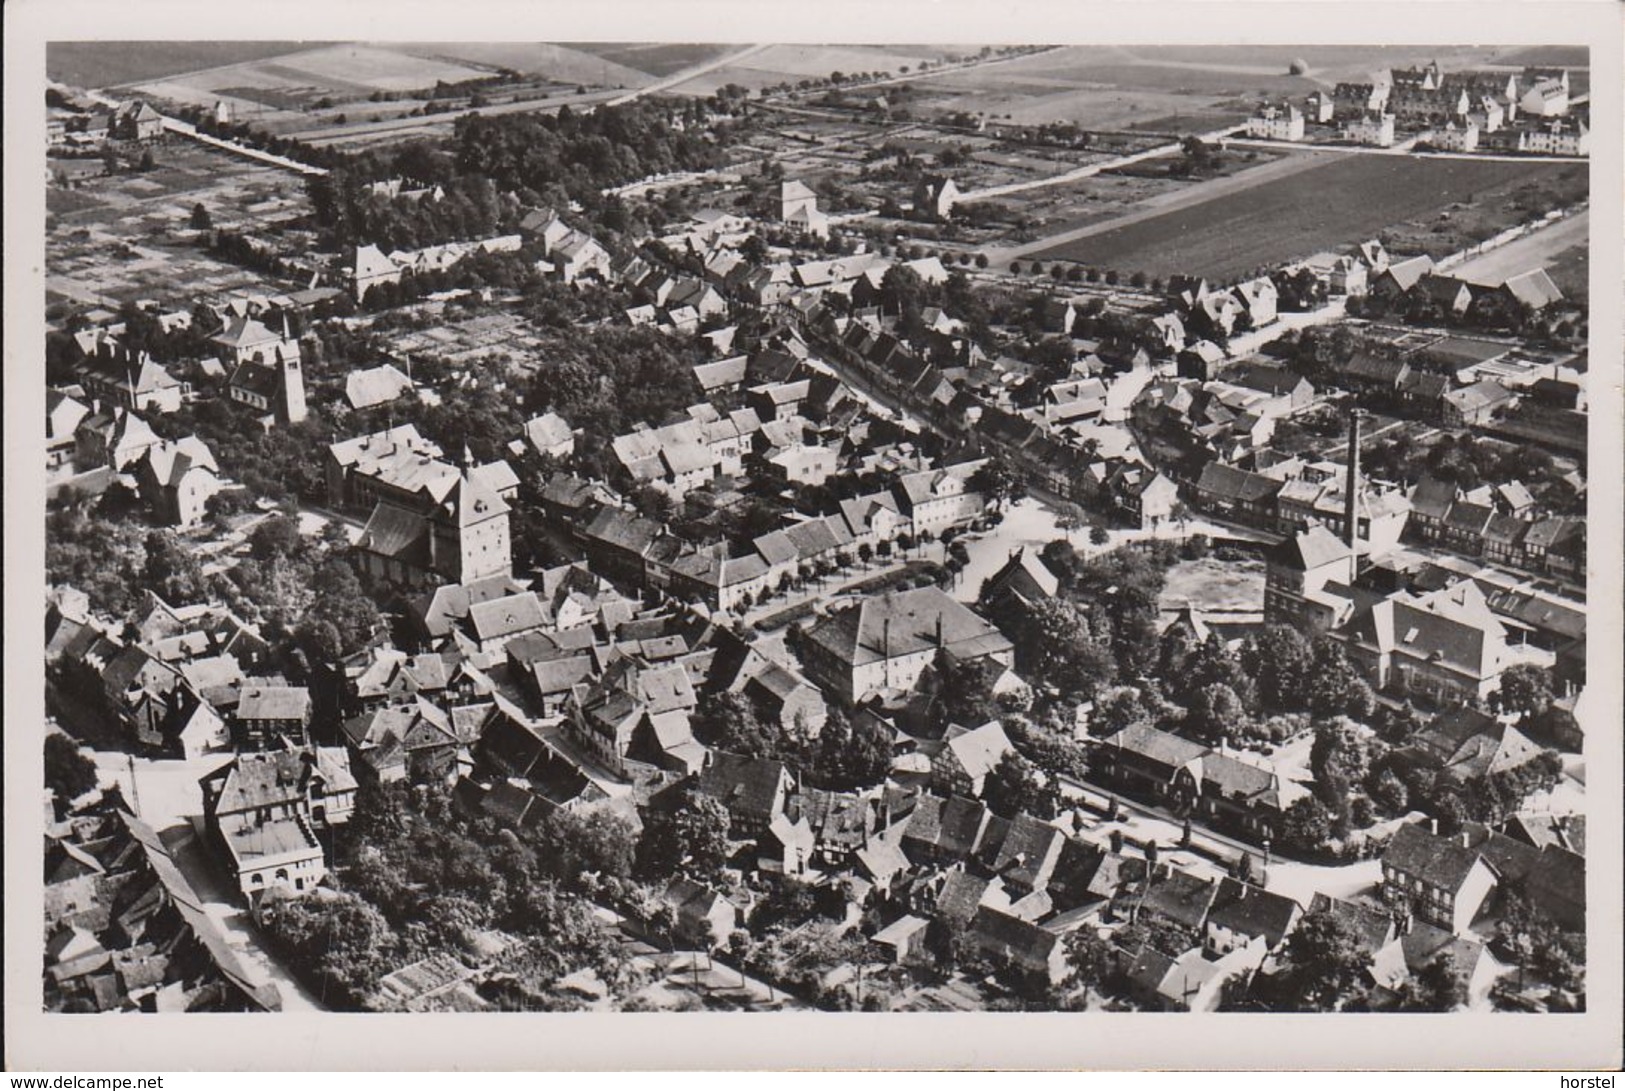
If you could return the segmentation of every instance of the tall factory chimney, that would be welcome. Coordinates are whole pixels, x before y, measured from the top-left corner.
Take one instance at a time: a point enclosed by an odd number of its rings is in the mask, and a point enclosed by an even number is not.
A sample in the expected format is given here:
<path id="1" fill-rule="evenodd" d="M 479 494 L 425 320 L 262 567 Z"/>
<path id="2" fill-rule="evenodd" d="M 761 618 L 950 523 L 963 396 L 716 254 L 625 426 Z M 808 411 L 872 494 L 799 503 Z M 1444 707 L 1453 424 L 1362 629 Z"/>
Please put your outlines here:
<path id="1" fill-rule="evenodd" d="M 1345 517 L 1344 540 L 1351 552 L 1351 580 L 1358 576 L 1359 567 L 1358 554 L 1359 532 L 1358 521 L 1359 499 L 1361 485 L 1360 468 L 1362 425 L 1366 411 L 1357 407 L 1352 412 L 1350 418 L 1345 490 Z"/>

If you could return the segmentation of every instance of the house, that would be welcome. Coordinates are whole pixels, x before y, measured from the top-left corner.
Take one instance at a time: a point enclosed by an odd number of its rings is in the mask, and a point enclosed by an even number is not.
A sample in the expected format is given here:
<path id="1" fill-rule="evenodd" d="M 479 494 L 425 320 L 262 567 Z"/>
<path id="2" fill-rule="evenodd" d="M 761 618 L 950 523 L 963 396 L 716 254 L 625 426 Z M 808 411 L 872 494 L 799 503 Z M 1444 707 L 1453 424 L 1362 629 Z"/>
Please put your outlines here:
<path id="1" fill-rule="evenodd" d="M 1578 157 L 1590 156 L 1590 128 L 1583 119 L 1567 119 L 1557 118 L 1545 124 L 1533 126 L 1519 130 L 1517 147 L 1520 152 Z"/>
<path id="2" fill-rule="evenodd" d="M 907 858 L 920 864 L 951 864 L 967 860 L 979 845 L 994 816 L 981 802 L 961 797 L 944 798 L 930 793 L 919 797 L 903 831 L 901 847 Z"/>
<path id="3" fill-rule="evenodd" d="M 1163 866 L 1163 870 L 1153 872 L 1138 890 L 1131 890 L 1123 897 L 1121 906 L 1114 906 L 1114 915 L 1134 920 L 1157 918 L 1186 928 L 1200 935 L 1209 910 L 1218 893 L 1219 882 Z"/>
<path id="4" fill-rule="evenodd" d="M 146 448 L 136 468 L 137 487 L 143 499 L 159 520 L 172 526 L 189 527 L 199 523 L 207 512 L 208 504 L 224 487 L 214 458 L 206 444 L 195 436 L 188 436 L 176 442 L 161 441 Z"/>
<path id="5" fill-rule="evenodd" d="M 235 735 L 240 744 L 259 749 L 268 749 L 285 744 L 300 746 L 307 744 L 312 705 L 310 691 L 305 688 L 272 683 L 256 679 L 245 679 L 241 689 L 234 718 Z"/>
<path id="6" fill-rule="evenodd" d="M 625 776 L 631 763 L 651 765 L 686 774 L 698 772 L 706 760 L 706 750 L 693 736 L 689 718 L 697 703 L 692 681 L 681 663 L 644 667 L 631 658 L 618 661 L 595 685 L 571 696 L 569 724 L 570 734 L 609 770 Z"/>
<path id="7" fill-rule="evenodd" d="M 870 942 L 882 951 L 885 960 L 900 965 L 907 963 L 924 952 L 927 932 L 930 923 L 928 919 L 910 914 L 906 914 L 881 929 L 870 937 Z"/>
<path id="8" fill-rule="evenodd" d="M 674 913 L 676 921 L 675 934 L 686 942 L 699 945 L 702 949 L 715 950 L 724 947 L 739 922 L 737 908 L 717 891 L 688 879 L 678 878 L 671 881 L 662 893 L 661 899 Z"/>
<path id="9" fill-rule="evenodd" d="M 1295 142 L 1304 140 L 1305 130 L 1305 116 L 1296 106 L 1289 103 L 1279 105 L 1262 102 L 1255 112 L 1247 119 L 1246 126 L 1247 135 L 1254 138 Z"/>
<path id="10" fill-rule="evenodd" d="M 1343 127 L 1343 133 L 1346 139 L 1355 144 L 1380 147 L 1391 147 L 1394 143 L 1394 132 L 1395 118 L 1392 113 L 1365 113 L 1345 121 Z"/>
<path id="11" fill-rule="evenodd" d="M 1267 553 L 1264 610 L 1266 623 L 1287 624 L 1302 630 L 1328 631 L 1345 620 L 1349 604 L 1346 596 L 1336 593 L 1339 587 L 1346 588 L 1354 580 L 1356 554 L 1345 542 L 1317 523 L 1279 543 Z"/>
<path id="12" fill-rule="evenodd" d="M 60 390 L 52 388 L 47 390 L 46 435 L 47 457 L 47 469 L 51 470 L 68 465 L 73 461 L 77 448 L 77 428 L 90 414 L 90 407 Z"/>
<path id="13" fill-rule="evenodd" d="M 1441 712 L 1426 726 L 1415 733 L 1400 754 L 1401 759 L 1435 770 L 1437 775 L 1464 783 L 1507 772 L 1521 767 L 1541 755 L 1542 750 L 1518 729 L 1470 706 L 1462 706 Z"/>
<path id="14" fill-rule="evenodd" d="M 1391 264 L 1376 273 L 1372 280 L 1369 295 L 1376 299 L 1393 302 L 1403 298 L 1433 269 L 1433 261 L 1428 255 L 1422 255 Z"/>
<path id="15" fill-rule="evenodd" d="M 104 342 L 93 355 L 89 356 L 75 368 L 78 381 L 89 397 L 104 404 L 105 411 L 121 408 L 138 413 L 170 413 L 178 411 L 190 392 L 190 386 L 174 377 L 166 367 L 153 361 L 146 352 L 131 352 L 109 342 Z"/>
<path id="16" fill-rule="evenodd" d="M 936 176 L 923 176 L 916 187 L 914 197 L 914 208 L 933 220 L 946 221 L 951 217 L 952 209 L 960 194 L 960 190 L 951 178 Z"/>
<path id="17" fill-rule="evenodd" d="M 992 613 L 1000 612 L 1002 604 L 1013 599 L 1028 603 L 1036 603 L 1056 596 L 1059 589 L 1059 578 L 1028 545 L 1013 551 L 1005 565 L 984 581 L 978 600 Z"/>
<path id="18" fill-rule="evenodd" d="M 1064 936 L 1021 918 L 988 906 L 977 908 L 970 930 L 971 943 L 984 955 L 1005 964 L 1048 987 L 1060 986 L 1070 972 L 1070 963 L 1066 954 Z"/>
<path id="19" fill-rule="evenodd" d="M 351 269 L 351 280 L 352 292 L 357 300 L 363 300 L 374 287 L 387 284 L 400 284 L 404 271 L 376 245 L 367 244 L 356 247 Z"/>
<path id="20" fill-rule="evenodd" d="M 1473 300 L 1473 294 L 1468 284 L 1458 278 L 1427 273 L 1420 278 L 1412 290 L 1413 297 L 1430 301 L 1448 315 L 1459 316 L 1466 314 Z"/>
<path id="21" fill-rule="evenodd" d="M 1204 923 L 1203 940 L 1207 950 L 1220 955 L 1226 954 L 1256 939 L 1261 939 L 1269 951 L 1278 951 L 1302 915 L 1302 907 L 1295 900 L 1248 883 L 1225 877 L 1220 882 Z"/>
<path id="22" fill-rule="evenodd" d="M 137 100 L 124 105 L 115 114 L 112 124 L 112 135 L 118 139 L 146 142 L 161 137 L 164 132 L 164 118 L 147 101 Z"/>
<path id="23" fill-rule="evenodd" d="M 492 468 L 507 466 L 499 462 L 486 467 L 464 466 L 461 470 L 440 464 L 445 470 L 402 499 L 387 480 L 380 484 L 391 492 L 379 497 L 355 546 L 364 568 L 371 576 L 410 586 L 423 586 L 437 582 L 465 584 L 488 577 L 512 575 L 512 563 L 509 524 L 510 505 L 489 482 Z M 432 469 L 426 457 L 413 470 Z"/>
<path id="24" fill-rule="evenodd" d="M 1457 935 L 1464 935 L 1499 883 L 1501 874 L 1467 843 L 1469 834 L 1443 838 L 1417 822 L 1400 827 L 1390 841 L 1381 859 L 1382 878 L 1381 891 L 1384 902 Z"/>
<path id="25" fill-rule="evenodd" d="M 1044 301 L 1042 312 L 1043 328 L 1047 331 L 1070 336 L 1076 322 L 1077 312 L 1074 302 L 1069 299 L 1050 297 Z"/>
<path id="26" fill-rule="evenodd" d="M 1179 771 L 1200 762 L 1208 748 L 1144 724 L 1136 724 L 1120 730 L 1107 738 L 1096 748 L 1102 777 L 1138 794 L 1159 800 L 1174 799 Z"/>
<path id="27" fill-rule="evenodd" d="M 1001 724 L 995 720 L 971 730 L 949 728 L 949 733 L 941 750 L 931 762 L 931 788 L 943 794 L 980 798 L 987 777 L 1005 756 L 1013 752 L 1013 747 Z"/>
<path id="28" fill-rule="evenodd" d="M 357 411 L 372 408 L 389 403 L 414 390 L 414 383 L 408 376 L 393 365 L 387 363 L 375 367 L 353 371 L 345 377 L 345 400 L 350 408 Z"/>
<path id="29" fill-rule="evenodd" d="M 693 782 L 697 793 L 716 800 L 728 809 L 731 821 L 731 835 L 737 839 L 755 838 L 765 833 L 774 820 L 785 813 L 792 787 L 792 777 L 784 763 L 773 759 L 745 757 L 714 750 L 709 762 Z"/>
<path id="30" fill-rule="evenodd" d="M 1469 152 L 1477 150 L 1479 137 L 1479 126 L 1470 118 L 1459 123 L 1453 120 L 1424 134 L 1425 141 L 1442 150 L 1457 152 Z"/>
<path id="31" fill-rule="evenodd" d="M 816 210 L 817 194 L 801 180 L 786 180 L 781 183 L 779 198 L 779 218 L 781 222 L 790 222 L 797 213 Z"/>
<path id="32" fill-rule="evenodd" d="M 1419 595 L 1400 592 L 1356 614 L 1343 635 L 1349 660 L 1364 673 L 1374 689 L 1411 696 L 1438 706 L 1485 701 L 1498 686 L 1502 672 L 1511 664 L 1506 627 L 1489 608 L 1482 591 L 1470 580 Z"/>
<path id="33" fill-rule="evenodd" d="M 989 659 L 1008 668 L 1013 661 L 1013 645 L 995 627 L 933 585 L 867 597 L 857 604 L 824 616 L 807 631 L 803 662 L 812 680 L 850 706 L 871 692 L 890 690 L 906 692 L 913 689 L 925 669 L 944 653 L 959 661 Z"/>
<path id="34" fill-rule="evenodd" d="M 1515 400 L 1513 392 L 1493 380 L 1485 379 L 1465 387 L 1449 391 L 1441 397 L 1441 419 L 1446 425 L 1454 427 L 1470 427 L 1484 424 L 1500 412 L 1511 407 Z"/>
<path id="35" fill-rule="evenodd" d="M 1544 268 L 1536 268 L 1505 279 L 1499 287 L 1500 292 L 1512 301 L 1533 311 L 1539 312 L 1563 299 L 1563 295 Z M 1576 407 L 1571 403 L 1568 408 Z"/>
<path id="36" fill-rule="evenodd" d="M 405 780 L 424 782 L 446 779 L 456 772 L 459 742 L 447 712 L 419 696 L 411 703 L 380 708 L 353 718 L 342 725 L 343 736 L 361 770 L 376 783 L 390 783 Z"/>
<path id="37" fill-rule="evenodd" d="M 938 534 L 951 527 L 967 524 L 980 517 L 985 509 L 985 499 L 981 493 L 968 487 L 970 480 L 981 463 L 977 462 L 901 475 L 896 487 L 899 512 L 911 522 L 914 535 L 919 536 L 929 531 Z"/>
<path id="38" fill-rule="evenodd" d="M 1197 506 L 1216 515 L 1249 525 L 1262 526 L 1274 524 L 1275 500 L 1284 484 L 1278 480 L 1214 461 L 1205 465 L 1195 487 L 1193 498 Z"/>
<path id="39" fill-rule="evenodd" d="M 1568 113 L 1570 104 L 1569 88 L 1566 73 L 1561 77 L 1546 77 L 1529 80 L 1523 88 L 1518 99 L 1517 109 L 1532 118 L 1556 118 Z"/>
<path id="40" fill-rule="evenodd" d="M 343 748 L 312 748 L 242 755 L 201 779 L 205 822 L 209 834 L 224 850 L 244 896 L 253 897 L 276 885 L 299 893 L 313 889 L 326 874 L 325 857 L 315 831 L 347 821 L 355 805 L 356 784 Z"/>
<path id="41" fill-rule="evenodd" d="M 536 455 L 560 459 L 569 457 L 575 450 L 575 433 L 564 419 L 556 413 L 548 412 L 526 421 L 522 429 L 522 443 Z"/>

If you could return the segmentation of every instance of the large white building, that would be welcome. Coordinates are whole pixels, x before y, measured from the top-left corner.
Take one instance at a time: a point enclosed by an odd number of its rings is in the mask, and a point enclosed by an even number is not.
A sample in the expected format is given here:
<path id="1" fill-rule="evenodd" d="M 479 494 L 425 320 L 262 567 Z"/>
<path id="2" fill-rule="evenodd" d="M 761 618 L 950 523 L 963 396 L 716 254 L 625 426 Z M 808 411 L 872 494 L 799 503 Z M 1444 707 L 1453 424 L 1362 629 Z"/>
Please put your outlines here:
<path id="1" fill-rule="evenodd" d="M 1353 143 L 1371 146 L 1388 147 L 1394 144 L 1394 115 L 1386 113 L 1380 114 L 1364 114 L 1345 123 L 1344 134 Z"/>
<path id="2" fill-rule="evenodd" d="M 1285 141 L 1303 141 L 1305 134 L 1305 119 L 1302 112 L 1290 104 L 1282 106 L 1264 104 L 1247 121 L 1247 132 L 1249 137 Z"/>

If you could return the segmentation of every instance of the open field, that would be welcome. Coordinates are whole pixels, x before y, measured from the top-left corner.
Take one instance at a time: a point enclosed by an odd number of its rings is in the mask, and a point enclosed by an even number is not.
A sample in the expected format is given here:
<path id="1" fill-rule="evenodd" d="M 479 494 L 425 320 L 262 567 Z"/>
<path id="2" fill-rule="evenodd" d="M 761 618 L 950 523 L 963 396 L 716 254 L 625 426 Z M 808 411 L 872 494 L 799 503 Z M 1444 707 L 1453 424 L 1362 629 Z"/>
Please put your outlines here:
<path id="1" fill-rule="evenodd" d="M 1585 303 L 1589 298 L 1589 246 L 1583 243 L 1551 257 L 1548 261 L 1547 272 L 1567 299 Z"/>
<path id="2" fill-rule="evenodd" d="M 581 46 L 523 42 L 443 42 L 403 44 L 391 47 L 416 56 L 445 58 L 476 67 L 492 69 L 506 68 L 523 73 L 541 75 L 567 83 L 609 86 L 640 87 L 652 82 L 655 75 L 664 74 L 629 63 L 625 57 L 610 56 Z M 697 47 L 675 46 L 679 50 Z M 654 62 L 663 59 L 657 52 Z M 634 47 L 626 46 L 627 56 Z"/>
<path id="3" fill-rule="evenodd" d="M 1209 557 L 1201 560 L 1180 562 L 1169 569 L 1159 605 L 1164 610 L 1178 610 L 1188 605 L 1204 612 L 1234 613 L 1262 610 L 1264 594 L 1264 564 L 1258 560 L 1224 561 Z"/>
<path id="4" fill-rule="evenodd" d="M 74 86 L 94 88 L 110 87 L 173 76 L 205 69 L 266 59 L 311 48 L 314 43 L 289 41 L 158 41 L 143 42 L 97 41 L 69 41 L 49 43 L 46 61 L 48 78 Z"/>
<path id="5" fill-rule="evenodd" d="M 823 78 L 838 70 L 846 74 L 881 72 L 900 74 L 903 67 L 914 67 L 922 58 L 935 59 L 956 52 L 956 47 L 829 46 L 797 44 L 793 45 L 773 45 L 735 64 L 725 65 L 677 85 L 671 90 L 690 95 L 707 95 L 729 83 L 755 88 L 812 78 Z"/>
<path id="6" fill-rule="evenodd" d="M 675 43 L 571 43 L 571 49 L 617 66 L 655 77 L 669 76 L 727 54 L 741 47 L 731 44 Z"/>
<path id="7" fill-rule="evenodd" d="M 1101 267 L 1163 275 L 1182 273 L 1227 279 L 1324 249 L 1349 245 L 1416 218 L 1430 220 L 1453 203 L 1470 199 L 1504 211 L 1498 226 L 1479 235 L 1486 238 L 1520 217 L 1494 196 L 1521 183 L 1553 177 L 1565 165 L 1522 162 L 1417 159 L 1393 156 L 1338 156 L 1318 166 L 1038 252 L 1038 258 L 1070 259 Z"/>
<path id="8" fill-rule="evenodd" d="M 267 278 L 237 265 L 220 261 L 198 248 L 188 223 L 193 206 L 203 203 L 219 228 L 266 227 L 276 219 L 296 217 L 308 209 L 302 182 L 282 171 L 187 143 L 162 146 L 155 170 L 109 175 L 74 173 L 74 188 L 47 187 L 47 205 L 51 212 L 46 239 L 48 291 L 63 299 L 106 306 L 147 297 L 187 310 L 200 297 L 247 287 L 263 287 Z"/>

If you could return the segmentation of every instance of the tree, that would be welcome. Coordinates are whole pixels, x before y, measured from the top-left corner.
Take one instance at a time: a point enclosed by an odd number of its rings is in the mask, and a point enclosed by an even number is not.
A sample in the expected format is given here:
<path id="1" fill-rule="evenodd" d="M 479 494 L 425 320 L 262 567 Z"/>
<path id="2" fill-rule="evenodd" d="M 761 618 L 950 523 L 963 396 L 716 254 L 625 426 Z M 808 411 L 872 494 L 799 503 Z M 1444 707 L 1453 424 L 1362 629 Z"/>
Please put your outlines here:
<path id="1" fill-rule="evenodd" d="M 1281 836 L 1286 843 L 1307 851 L 1314 851 L 1322 848 L 1331 837 L 1333 816 L 1319 798 L 1311 795 L 1299 798 L 1284 813 L 1281 826 Z"/>
<path id="2" fill-rule="evenodd" d="M 1111 941 L 1103 938 L 1094 927 L 1084 927 L 1070 933 L 1065 940 L 1065 951 L 1071 971 L 1068 984 L 1075 988 L 1097 991 L 1113 972 L 1115 968 L 1115 948 Z"/>
<path id="3" fill-rule="evenodd" d="M 1285 953 L 1292 966 L 1291 984 L 1301 1008 L 1314 1011 L 1334 1011 L 1345 1005 L 1357 992 L 1362 977 L 1369 968 L 1372 954 L 1352 924 L 1329 910 L 1307 913 L 1286 942 Z"/>
<path id="4" fill-rule="evenodd" d="M 1315 780 L 1322 783 L 1334 778 L 1345 785 L 1363 783 L 1371 767 L 1373 756 L 1373 746 L 1366 730 L 1346 717 L 1340 717 L 1317 725 L 1310 753 L 1310 767 Z"/>
<path id="5" fill-rule="evenodd" d="M 207 231 L 213 227 L 212 217 L 204 203 L 197 202 L 191 211 L 189 221 L 191 227 L 196 230 Z"/>
<path id="6" fill-rule="evenodd" d="M 1401 816 L 1409 812 L 1409 791 L 1402 779 L 1391 769 L 1383 769 L 1373 780 L 1369 787 L 1370 798 L 1389 816 Z"/>
<path id="7" fill-rule="evenodd" d="M 1211 683 L 1196 691 L 1191 698 L 1186 721 L 1200 736 L 1215 743 L 1232 741 L 1242 733 L 1247 720 L 1246 711 L 1240 699 L 1231 688 L 1223 683 Z"/>
<path id="8" fill-rule="evenodd" d="M 1077 504 L 1069 502 L 1063 505 L 1057 515 L 1055 521 L 1056 527 L 1066 535 L 1066 539 L 1070 543 L 1073 532 L 1087 525 L 1086 517 L 1082 507 Z"/>
<path id="9" fill-rule="evenodd" d="M 1258 699 L 1262 707 L 1274 711 L 1295 711 L 1305 707 L 1308 683 L 1312 676 L 1314 653 L 1312 645 L 1299 631 L 1289 626 L 1276 624 L 1269 626 L 1245 642 L 1241 655 L 1242 666 L 1254 680 Z"/>
<path id="10" fill-rule="evenodd" d="M 725 805 L 690 788 L 681 791 L 672 806 L 650 809 L 637 849 L 635 870 L 643 877 L 656 880 L 678 873 L 703 881 L 715 879 L 728 858 L 731 819 Z"/>
<path id="11" fill-rule="evenodd" d="M 377 605 L 365 592 L 351 564 L 344 560 L 332 559 L 321 565 L 312 577 L 313 604 L 298 628 L 301 639 L 317 656 L 334 661 L 367 645 L 382 628 L 383 620 Z"/>
<path id="12" fill-rule="evenodd" d="M 538 857 L 545 869 L 562 883 L 574 886 L 587 874 L 627 878 L 632 874 L 637 846 L 636 834 L 630 822 L 622 816 L 606 810 L 575 812 L 560 809 L 548 815 L 538 827 L 535 839 L 539 849 Z"/>
<path id="13" fill-rule="evenodd" d="M 1326 637 L 1315 647 L 1315 657 L 1307 694 L 1310 711 L 1319 716 L 1347 716 L 1357 720 L 1364 720 L 1370 717 L 1376 704 L 1374 692 L 1348 660 L 1340 644 Z"/>
<path id="14" fill-rule="evenodd" d="M 727 752 L 755 758 L 781 755 L 783 743 L 775 724 L 764 723 L 757 713 L 755 705 L 745 694 L 737 692 L 707 693 L 700 702 L 694 721 L 694 731 L 697 738 L 708 746 Z"/>
<path id="15" fill-rule="evenodd" d="M 1097 524 L 1091 528 L 1090 535 L 1090 540 L 1092 544 L 1098 547 L 1107 545 L 1110 541 L 1110 537 L 1109 533 L 1105 527 Z"/>
<path id="16" fill-rule="evenodd" d="M 1043 820 L 1053 819 L 1061 807 L 1059 791 L 1053 779 L 1039 770 L 1019 754 L 1012 751 L 1005 754 L 986 778 L 983 789 L 983 800 L 994 813 L 1011 818 L 1024 813 Z"/>
<path id="17" fill-rule="evenodd" d="M 352 893 L 337 892 L 321 898 L 296 898 L 271 895 L 262 906 L 260 921 L 262 930 L 295 973 L 308 982 L 329 1006 L 342 1010 L 365 1010 L 378 979 L 390 968 L 396 941 L 388 922 L 376 908 Z"/>
<path id="18" fill-rule="evenodd" d="M 1517 712 L 1525 725 L 1546 711 L 1555 697 L 1550 672 L 1546 669 L 1533 664 L 1517 664 L 1503 672 L 1499 688 L 1490 697 L 1491 709 L 1498 713 Z"/>
<path id="19" fill-rule="evenodd" d="M 187 605 L 203 601 L 206 594 L 206 582 L 195 552 L 183 546 L 171 531 L 155 531 L 147 536 L 145 543 L 146 555 L 143 577 L 145 585 L 171 605 Z"/>
<path id="20" fill-rule="evenodd" d="M 98 778 L 96 765 L 70 737 L 57 731 L 51 731 L 44 740 L 44 770 L 46 786 L 58 800 L 67 804 L 97 787 Z"/>
<path id="21" fill-rule="evenodd" d="M 1419 1002 L 1422 1010 L 1437 1012 L 1448 1012 L 1457 1010 L 1465 1006 L 1469 998 L 1467 977 L 1457 963 L 1453 955 L 1447 951 L 1439 954 L 1423 968 L 1417 976 L 1417 983 L 1420 988 Z"/>
<path id="22" fill-rule="evenodd" d="M 999 717 L 999 708 L 993 689 L 1003 669 L 996 661 L 989 659 L 953 659 L 947 656 L 938 656 L 938 667 L 941 684 L 937 696 L 944 722 L 968 726 L 979 726 Z"/>
<path id="23" fill-rule="evenodd" d="M 994 510 L 1001 510 L 1006 503 L 1018 501 L 1026 497 L 1028 487 L 1026 473 L 1001 452 L 991 457 L 973 473 L 968 483 L 971 489 L 983 493 Z"/>

